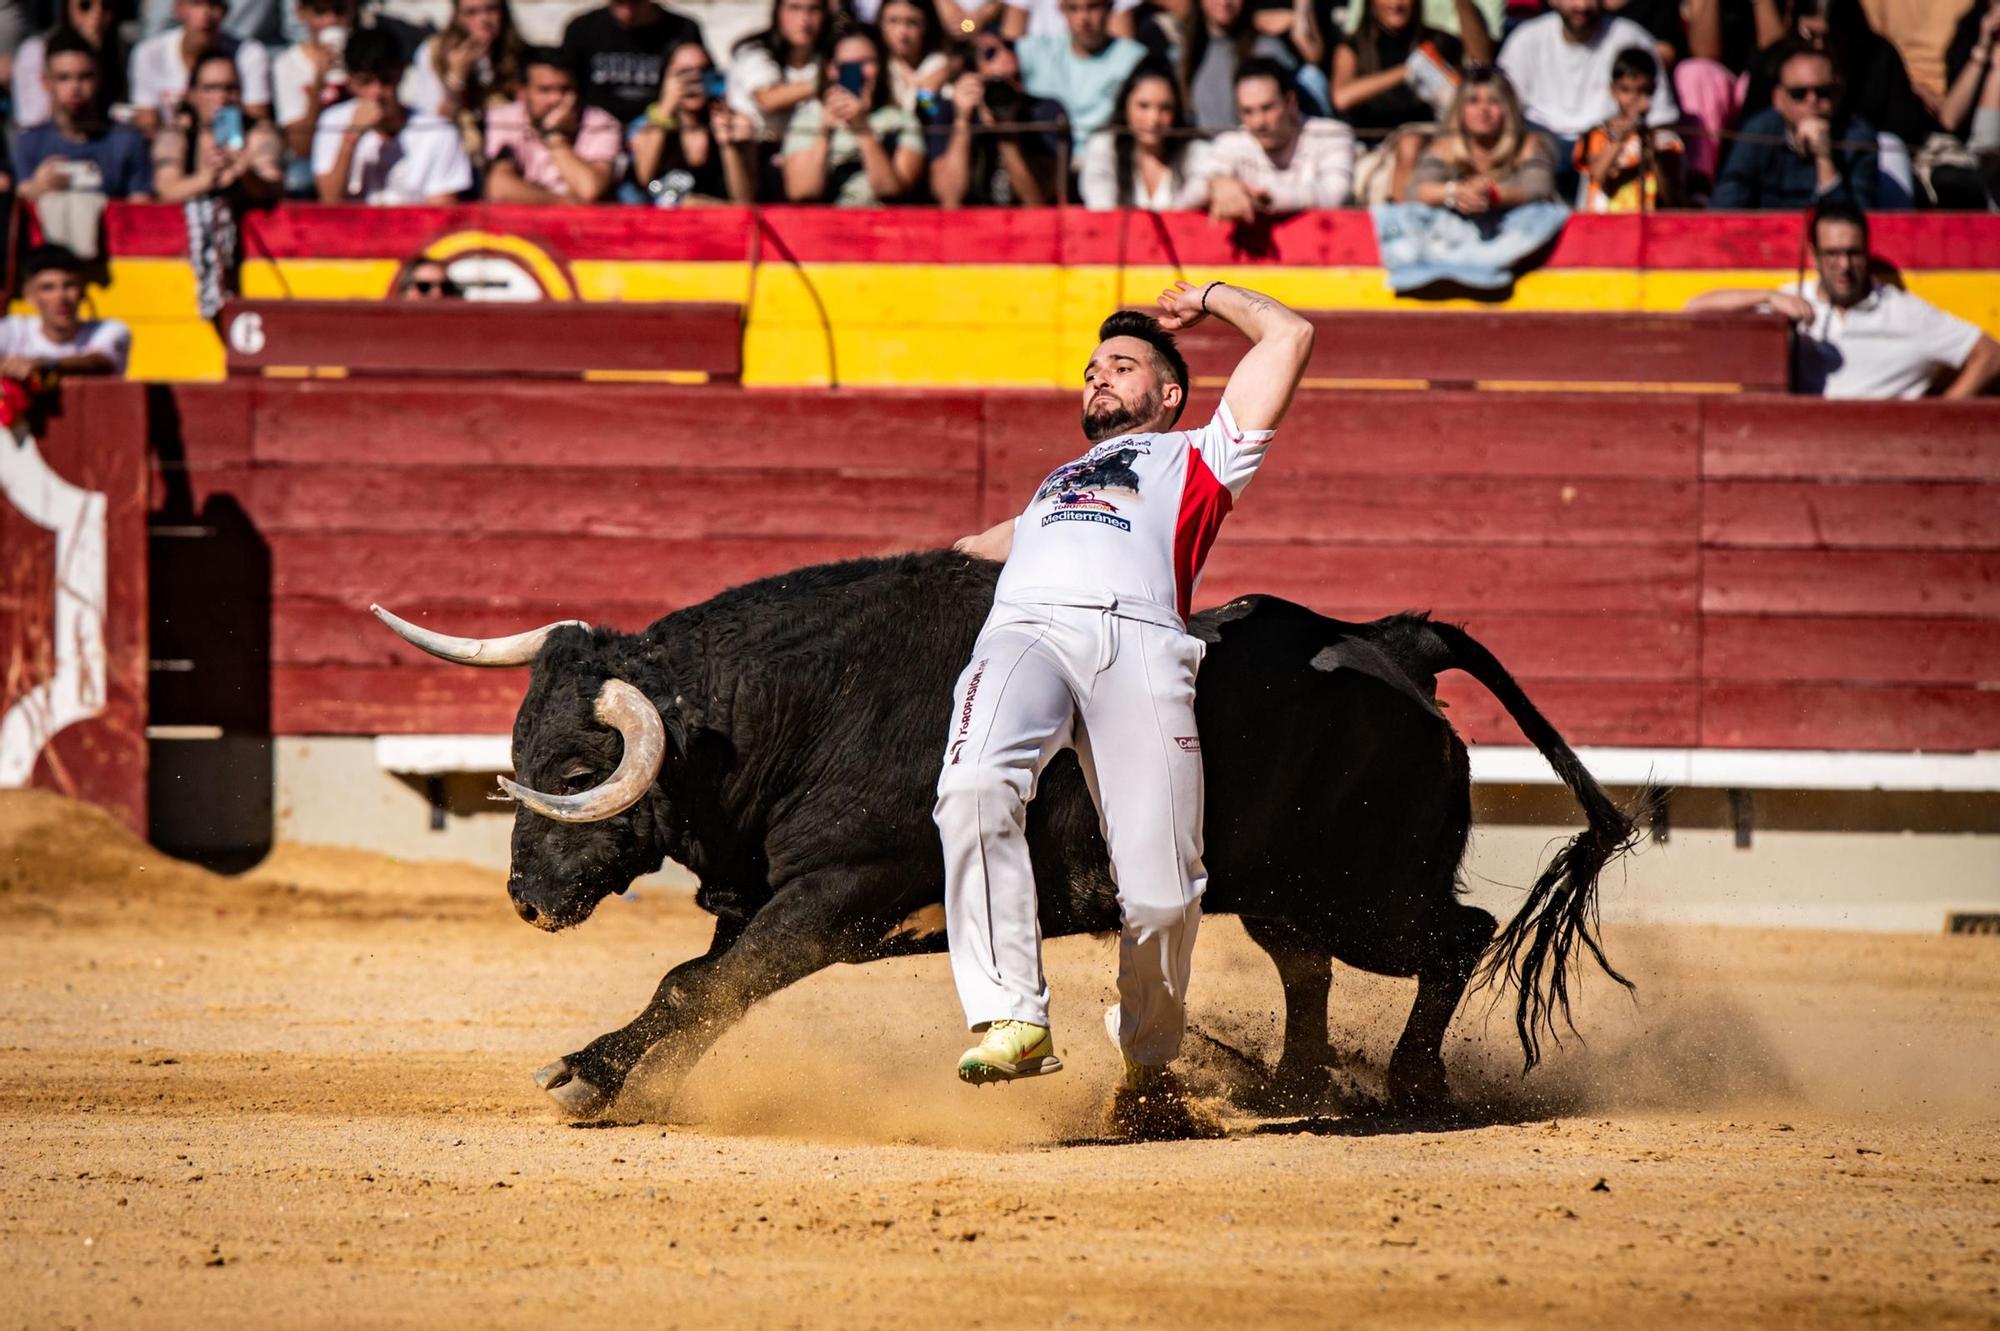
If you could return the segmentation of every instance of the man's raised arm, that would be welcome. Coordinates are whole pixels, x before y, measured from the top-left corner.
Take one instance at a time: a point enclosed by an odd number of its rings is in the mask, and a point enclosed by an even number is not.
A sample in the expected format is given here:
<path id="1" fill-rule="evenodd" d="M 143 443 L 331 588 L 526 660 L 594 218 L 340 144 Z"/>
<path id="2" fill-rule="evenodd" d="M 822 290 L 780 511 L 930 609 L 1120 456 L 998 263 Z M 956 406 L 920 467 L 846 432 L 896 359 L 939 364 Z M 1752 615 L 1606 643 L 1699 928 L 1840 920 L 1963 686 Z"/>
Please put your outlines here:
<path id="1" fill-rule="evenodd" d="M 1243 333 L 1253 344 L 1232 373 L 1223 396 L 1238 429 L 1248 432 L 1275 430 L 1286 413 L 1309 362 L 1314 344 L 1314 329 L 1309 322 L 1268 295 L 1215 281 L 1199 287 L 1179 280 L 1160 299 L 1162 327 L 1173 333 L 1185 330 L 1212 314 Z"/>

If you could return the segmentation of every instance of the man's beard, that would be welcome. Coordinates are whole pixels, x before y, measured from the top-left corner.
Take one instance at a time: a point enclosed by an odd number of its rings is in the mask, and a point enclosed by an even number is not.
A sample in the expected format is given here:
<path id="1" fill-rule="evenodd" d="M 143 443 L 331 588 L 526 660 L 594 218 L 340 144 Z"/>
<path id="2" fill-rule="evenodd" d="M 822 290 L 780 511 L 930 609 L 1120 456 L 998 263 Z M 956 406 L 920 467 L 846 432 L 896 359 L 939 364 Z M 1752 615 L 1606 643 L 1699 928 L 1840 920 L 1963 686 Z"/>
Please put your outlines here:
<path id="1" fill-rule="evenodd" d="M 1136 410 L 1107 394 L 1105 396 L 1113 405 L 1093 415 L 1092 407 L 1099 399 L 1094 395 L 1084 408 L 1082 416 L 1082 430 L 1086 439 L 1093 444 L 1136 431 L 1140 427 L 1152 421 L 1159 413 L 1162 399 L 1157 395 L 1150 395 L 1143 399 Z"/>

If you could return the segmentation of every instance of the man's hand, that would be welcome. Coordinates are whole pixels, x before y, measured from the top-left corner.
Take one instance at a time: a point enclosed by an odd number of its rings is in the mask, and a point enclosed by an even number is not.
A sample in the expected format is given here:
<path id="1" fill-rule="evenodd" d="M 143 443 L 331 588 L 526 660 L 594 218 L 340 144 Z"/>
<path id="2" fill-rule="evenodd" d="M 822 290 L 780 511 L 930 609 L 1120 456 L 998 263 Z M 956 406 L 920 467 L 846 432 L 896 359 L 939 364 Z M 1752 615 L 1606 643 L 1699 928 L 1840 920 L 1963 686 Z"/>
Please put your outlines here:
<path id="1" fill-rule="evenodd" d="M 750 143 L 754 137 L 754 126 L 749 118 L 720 102 L 711 104 L 710 117 L 710 128 L 718 143 L 733 146 Z"/>
<path id="2" fill-rule="evenodd" d="M 312 82 L 315 87 L 322 87 L 338 58 L 338 53 L 329 46 L 322 45 L 316 40 L 299 43 L 298 47 L 312 70 Z"/>
<path id="3" fill-rule="evenodd" d="M 1211 221 L 1219 223 L 1241 223 L 1253 221 L 1259 209 L 1259 201 L 1249 188 L 1233 177 L 1218 176 L 1211 180 L 1209 214 Z"/>
<path id="4" fill-rule="evenodd" d="M 959 553 L 1003 563 L 1010 557 L 1014 533 L 1014 519 L 1010 518 L 983 532 L 962 538 L 953 544 L 953 550 Z"/>
<path id="5" fill-rule="evenodd" d="M 971 123 L 984 118 L 985 106 L 985 84 L 982 76 L 974 72 L 969 72 L 960 76 L 953 86 L 954 119 L 960 123 Z"/>
<path id="6" fill-rule="evenodd" d="M 1809 117 L 1799 123 L 1794 134 L 1802 154 L 1816 160 L 1825 160 L 1831 157 L 1831 134 L 1829 122 L 1822 117 Z"/>
<path id="7" fill-rule="evenodd" d="M 24 381 L 29 379 L 40 370 L 40 363 L 33 359 L 18 355 L 11 355 L 0 360 L 0 377 Z"/>
<path id="8" fill-rule="evenodd" d="M 43 160 L 31 176 L 29 183 L 37 193 L 67 188 L 69 161 L 59 157 L 51 157 Z"/>
<path id="9" fill-rule="evenodd" d="M 855 128 L 862 115 L 862 107 L 858 98 L 844 87 L 836 85 L 827 90 L 823 98 L 825 124 L 830 127 Z"/>
<path id="10" fill-rule="evenodd" d="M 347 134 L 357 138 L 362 134 L 381 125 L 384 119 L 383 110 L 380 103 L 371 98 L 357 98 L 354 113 L 346 129 Z"/>
<path id="11" fill-rule="evenodd" d="M 1795 323 L 1808 323 L 1814 318 L 1813 307 L 1801 295 L 1785 292 L 1773 292 L 1765 303 L 1770 310 L 1781 315 Z"/>
<path id="12" fill-rule="evenodd" d="M 1161 327 L 1167 332 L 1180 332 L 1192 327 L 1208 316 L 1202 305 L 1205 286 L 1197 286 L 1184 280 L 1177 280 L 1157 298 L 1162 313 L 1156 317 Z"/>

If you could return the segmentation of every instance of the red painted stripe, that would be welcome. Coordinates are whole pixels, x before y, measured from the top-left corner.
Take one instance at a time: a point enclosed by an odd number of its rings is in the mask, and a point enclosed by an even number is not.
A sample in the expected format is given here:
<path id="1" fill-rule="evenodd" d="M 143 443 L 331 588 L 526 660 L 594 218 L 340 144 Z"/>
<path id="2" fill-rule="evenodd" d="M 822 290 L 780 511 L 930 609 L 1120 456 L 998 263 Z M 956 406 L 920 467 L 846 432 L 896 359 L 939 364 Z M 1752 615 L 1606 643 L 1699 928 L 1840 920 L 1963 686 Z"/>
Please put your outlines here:
<path id="1" fill-rule="evenodd" d="M 1184 621 L 1190 613 L 1192 596 L 1212 544 L 1233 504 L 1233 497 L 1214 475 L 1201 453 L 1190 446 L 1186 450 L 1186 472 L 1176 520 L 1173 557 L 1177 610 Z"/>
<path id="2" fill-rule="evenodd" d="M 1345 210 L 1299 214 L 1252 234 L 1214 225 L 1202 214 L 1094 214 L 1078 208 L 990 210 L 771 208 L 674 210 L 627 207 L 579 208 L 483 205 L 397 208 L 289 204 L 246 219 L 243 250 L 247 258 L 407 258 L 441 235 L 475 229 L 522 236 L 565 260 L 724 261 L 759 256 L 766 262 L 972 263 L 1161 266 L 1191 270 L 1226 265 L 1373 267 L 1377 261 L 1372 225 L 1365 211 Z M 1581 215 L 1571 218 L 1550 259 L 1552 268 L 1674 269 L 1793 268 L 1799 257 L 1799 222 L 1790 214 L 1661 213 L 1638 217 Z M 1905 269 L 1987 268 L 2000 248 L 2000 214 L 1883 214 L 1872 220 L 1876 252 Z M 181 210 L 165 205 L 113 204 L 105 219 L 110 252 L 117 256 L 179 258 L 187 251 Z"/>

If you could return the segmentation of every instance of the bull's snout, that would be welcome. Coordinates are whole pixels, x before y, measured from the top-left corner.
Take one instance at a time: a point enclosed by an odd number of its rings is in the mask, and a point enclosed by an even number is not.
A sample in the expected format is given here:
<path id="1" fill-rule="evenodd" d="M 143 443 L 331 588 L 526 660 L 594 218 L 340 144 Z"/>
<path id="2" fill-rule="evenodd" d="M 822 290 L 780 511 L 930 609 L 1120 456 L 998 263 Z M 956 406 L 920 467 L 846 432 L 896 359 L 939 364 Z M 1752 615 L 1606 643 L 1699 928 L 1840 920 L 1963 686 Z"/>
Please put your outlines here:
<path id="1" fill-rule="evenodd" d="M 516 912 L 523 921 L 532 924 L 538 924 L 540 913 L 535 905 L 518 897 L 512 897 L 512 903 Z"/>

